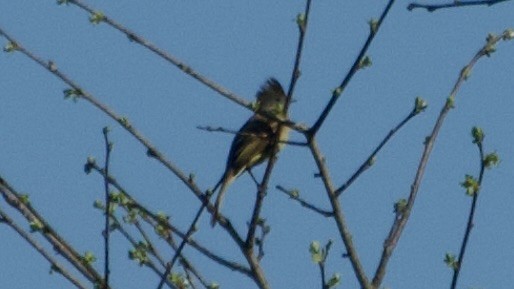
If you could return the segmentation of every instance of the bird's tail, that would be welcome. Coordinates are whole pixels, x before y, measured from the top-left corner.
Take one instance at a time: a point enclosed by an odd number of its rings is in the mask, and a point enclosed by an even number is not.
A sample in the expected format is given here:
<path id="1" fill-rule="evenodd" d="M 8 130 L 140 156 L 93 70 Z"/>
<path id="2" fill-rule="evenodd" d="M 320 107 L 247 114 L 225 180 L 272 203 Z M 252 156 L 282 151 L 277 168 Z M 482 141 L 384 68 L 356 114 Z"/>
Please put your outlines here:
<path id="1" fill-rule="evenodd" d="M 218 219 L 222 201 L 227 188 L 232 182 L 234 178 L 231 175 L 227 174 L 229 175 L 224 175 L 218 184 L 215 186 L 214 191 L 218 188 L 221 183 L 221 187 L 217 196 L 214 206 L 214 211 L 212 215 L 211 221 L 211 225 L 213 228 L 216 224 L 217 220 Z"/>

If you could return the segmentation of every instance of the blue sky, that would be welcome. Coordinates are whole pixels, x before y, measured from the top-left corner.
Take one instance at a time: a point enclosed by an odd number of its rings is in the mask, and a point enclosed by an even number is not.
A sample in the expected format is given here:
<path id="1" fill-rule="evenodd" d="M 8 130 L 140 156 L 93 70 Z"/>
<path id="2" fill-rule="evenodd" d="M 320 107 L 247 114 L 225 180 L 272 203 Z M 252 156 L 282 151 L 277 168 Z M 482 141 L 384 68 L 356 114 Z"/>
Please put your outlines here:
<path id="1" fill-rule="evenodd" d="M 411 111 L 416 96 L 422 96 L 429 104 L 427 111 L 413 119 L 378 155 L 376 163 L 340 198 L 366 273 L 373 275 L 383 243 L 394 216 L 393 205 L 398 199 L 407 197 L 425 140 L 459 73 L 485 41 L 486 35 L 514 27 L 512 1 L 494 6 L 442 10 L 432 13 L 422 10 L 406 11 L 407 2 L 397 1 L 368 52 L 374 65 L 357 73 L 321 129 L 317 138 L 335 183 L 340 185 L 354 172 L 391 128 Z M 156 161 L 147 157 L 145 149 L 117 124 L 84 101 L 63 100 L 64 83 L 19 53 L 0 53 L 0 148 L 0 175 L 19 191 L 30 195 L 31 202 L 79 252 L 92 251 L 98 256 L 97 269 L 102 270 L 102 214 L 92 207 L 94 200 L 103 198 L 103 182 L 97 174 L 85 175 L 82 169 L 88 155 L 103 160 L 102 128 L 109 125 L 114 146 L 111 171 L 130 193 L 153 210 L 166 212 L 181 229 L 187 226 L 200 204 L 179 180 Z M 468 251 L 461 274 L 460 288 L 507 288 L 513 282 L 514 254 L 514 152 L 511 145 L 514 140 L 514 83 L 512 78 L 514 42 L 499 43 L 497 52 L 479 62 L 457 96 L 455 109 L 451 111 L 436 142 L 410 221 L 391 260 L 383 286 L 396 289 L 449 287 L 452 272 L 443 262 L 445 252 L 458 252 L 471 200 L 459 185 L 465 174 L 478 175 L 478 153 L 470 138 L 471 127 L 477 125 L 485 129 L 485 151 L 497 151 L 502 161 L 496 169 L 486 171 Z M 59 6 L 53 1 L 4 1 L 0 6 L 0 25 L 24 46 L 44 59 L 55 61 L 58 68 L 107 105 L 128 118 L 154 145 L 186 173 L 194 173 L 201 189 L 213 187 L 223 171 L 232 135 L 199 131 L 195 126 L 208 125 L 237 130 L 252 113 L 204 86 L 105 24 L 91 25 L 85 12 L 74 6 Z M 91 5 L 250 102 L 260 85 L 272 75 L 287 88 L 297 40 L 296 15 L 303 10 L 304 1 L 151 1 L 87 1 Z M 330 207 L 320 179 L 312 178 L 317 169 L 307 148 L 287 146 L 279 157 L 262 213 L 271 227 L 262 264 L 272 288 L 319 288 L 319 273 L 307 250 L 311 241 L 335 240 L 327 266 L 328 273 L 339 272 L 343 278 L 339 288 L 357 288 L 357 283 L 348 261 L 340 256 L 345 252 L 333 221 L 306 210 L 275 189 L 275 185 L 299 189 L 302 197 L 323 208 Z M 367 20 L 378 17 L 387 1 L 328 1 L 313 1 L 302 66 L 290 113 L 291 119 L 311 126 L 359 52 L 368 32 Z M 70 284 L 57 274 L 49 275 L 50 265 L 7 226 L 0 226 L 2 245 L 0 252 L 0 288 L 70 288 Z M 159 281 L 153 273 L 127 260 L 128 243 L 114 233 L 112 281 L 113 288 L 153 288 Z M 245 174 L 228 190 L 223 209 L 240 231 L 245 230 L 256 191 L 251 179 Z M 185 248 L 185 253 L 209 281 L 218 281 L 225 288 L 254 288 L 253 282 Z M 204 215 L 195 238 L 223 256 L 244 261 L 225 233 L 208 225 L 209 218 Z M 260 178 L 265 170 L 263 165 L 253 172 Z M 2 201 L 0 208 L 16 216 Z M 302 140 L 302 135 L 292 134 L 293 140 Z"/>

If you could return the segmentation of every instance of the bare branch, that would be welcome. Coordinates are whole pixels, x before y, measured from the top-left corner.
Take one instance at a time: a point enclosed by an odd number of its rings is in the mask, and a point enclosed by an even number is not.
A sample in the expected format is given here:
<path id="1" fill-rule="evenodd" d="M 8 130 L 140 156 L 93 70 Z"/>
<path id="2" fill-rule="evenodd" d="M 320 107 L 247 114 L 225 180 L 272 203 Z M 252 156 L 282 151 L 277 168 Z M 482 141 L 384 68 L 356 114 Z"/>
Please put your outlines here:
<path id="1" fill-rule="evenodd" d="M 293 190 L 288 190 L 283 187 L 277 184 L 276 189 L 277 189 L 282 192 L 289 196 L 292 199 L 298 202 L 302 206 L 315 212 L 325 217 L 333 217 L 334 213 L 330 211 L 319 208 L 316 206 L 306 201 L 300 197 L 297 191 Z"/>
<path id="2" fill-rule="evenodd" d="M 111 202 L 109 190 L 109 185 L 108 178 L 104 177 L 105 202 L 106 204 L 105 213 L 104 238 L 104 288 L 107 288 L 109 285 L 109 279 L 110 271 L 109 267 L 110 263 L 109 254 L 109 247 L 110 225 L 110 216 Z M 110 154 L 112 150 L 112 144 L 108 138 L 108 134 L 109 130 L 108 127 L 104 127 L 103 132 L 106 153 L 105 156 L 105 166 L 104 168 L 106 177 L 109 174 Z"/>
<path id="3" fill-rule="evenodd" d="M 449 8 L 463 7 L 472 6 L 478 6 L 482 5 L 491 6 L 502 2 L 511 1 L 509 0 L 478 0 L 474 1 L 452 1 L 451 3 L 441 4 L 423 4 L 414 2 L 409 4 L 406 8 L 410 11 L 417 8 L 421 8 L 425 9 L 429 12 L 433 12 L 440 9 Z"/>
<path id="4" fill-rule="evenodd" d="M 23 201 L 19 193 L 7 183 L 4 179 L 0 177 L 0 193 L 9 205 L 21 213 L 26 220 L 30 223 L 35 224 L 38 230 L 42 235 L 55 249 L 59 253 L 85 277 L 92 283 L 102 284 L 103 282 L 101 275 L 88 263 L 83 261 L 82 256 L 62 238 L 30 204 Z"/>
<path id="5" fill-rule="evenodd" d="M 153 226 L 160 224 L 175 234 L 177 234 L 180 238 L 188 240 L 189 245 L 210 259 L 226 267 L 231 270 L 239 272 L 247 276 L 251 277 L 250 269 L 238 263 L 229 261 L 215 254 L 195 241 L 191 238 L 185 238 L 186 234 L 182 232 L 168 222 L 163 220 L 140 203 L 133 198 L 114 177 L 108 176 L 110 184 L 125 195 L 130 201 L 130 205 L 143 212 L 143 219 L 149 223 L 151 220 Z M 94 163 L 89 163 L 90 167 L 104 177 L 106 173 Z"/>
<path id="6" fill-rule="evenodd" d="M 0 215 L 2 223 L 6 224 L 13 229 L 24 239 L 40 254 L 51 264 L 52 270 L 64 276 L 68 280 L 76 287 L 82 289 L 88 288 L 77 279 L 68 272 L 63 265 L 62 265 L 48 252 L 28 233 L 15 223 L 4 211 L 0 209 Z"/>
<path id="7" fill-rule="evenodd" d="M 118 23 L 104 14 L 103 13 L 101 21 L 104 22 L 115 29 L 125 34 L 129 39 L 139 44 L 148 49 L 157 55 L 178 68 L 183 72 L 189 75 L 220 94 L 240 105 L 249 108 L 251 107 L 250 103 L 239 97 L 225 88 L 219 85 L 213 81 L 202 75 L 186 64 L 153 44 L 139 35 Z M 82 0 L 68 0 L 69 3 L 73 4 L 92 15 L 98 12 L 97 11 L 84 3 Z"/>
<path id="8" fill-rule="evenodd" d="M 421 98 L 417 98 L 415 104 L 414 108 L 409 115 L 405 118 L 387 134 L 387 135 L 370 155 L 361 165 L 353 175 L 340 187 L 335 192 L 337 196 L 341 195 L 361 174 L 372 166 L 375 161 L 376 156 L 384 146 L 407 122 L 426 108 L 426 104 Z"/>
<path id="9" fill-rule="evenodd" d="M 127 118 L 119 116 L 112 110 L 102 103 L 64 74 L 58 70 L 56 65 L 53 61 L 46 62 L 36 56 L 19 44 L 14 38 L 10 36 L 0 27 L 0 35 L 2 35 L 12 43 L 16 43 L 16 50 L 22 53 L 49 71 L 74 89 L 71 92 L 67 90 L 67 94 L 73 94 L 75 97 L 85 99 L 117 122 L 132 135 L 143 145 L 148 149 L 147 154 L 157 160 L 167 168 L 184 183 L 201 202 L 205 196 L 193 179 L 188 176 L 183 172 L 174 164 L 165 158 L 163 154 L 146 139 L 133 125 L 129 123 Z M 225 218 L 221 218 L 220 224 L 239 245 L 243 244 L 242 239 L 232 225 Z M 214 207 L 209 203 L 207 208 L 211 213 L 214 212 Z"/>
<path id="10" fill-rule="evenodd" d="M 335 89 L 333 93 L 331 98 L 321 114 L 315 123 L 307 132 L 307 135 L 314 136 L 321 127 L 323 123 L 335 104 L 339 97 L 345 89 L 349 83 L 353 76 L 361 67 L 362 60 L 363 60 L 369 47 L 381 26 L 383 21 L 388 14 L 395 0 L 389 0 L 389 1 L 382 13 L 380 19 L 376 22 L 370 23 L 370 31 L 368 37 L 359 54 L 355 60 L 354 63 L 337 89 Z"/>
<path id="11" fill-rule="evenodd" d="M 355 274 L 361 287 L 365 289 L 370 288 L 368 279 L 358 256 L 356 248 L 354 244 L 341 206 L 335 193 L 335 189 L 331 180 L 328 169 L 326 166 L 320 150 L 314 137 L 309 139 L 309 147 L 318 167 L 330 202 L 334 213 L 334 218 L 342 240 L 345 246 L 349 258 Z"/>
<path id="12" fill-rule="evenodd" d="M 417 172 L 410 191 L 407 203 L 400 213 L 396 216 L 391 228 L 390 232 L 384 244 L 383 252 L 372 283 L 373 288 L 379 288 L 385 275 L 386 267 L 392 253 L 396 247 L 398 241 L 411 213 L 425 170 L 427 164 L 436 139 L 446 117 L 450 110 L 454 107 L 454 103 L 456 95 L 464 81 L 468 79 L 472 69 L 479 59 L 484 56 L 488 56 L 495 51 L 495 45 L 501 40 L 509 40 L 513 38 L 513 30 L 507 30 L 498 36 L 488 35 L 486 43 L 474 56 L 471 60 L 461 71 L 458 78 L 437 119 L 431 134 L 426 140 L 424 150 L 418 166 Z"/>
<path id="13" fill-rule="evenodd" d="M 451 289 L 456 289 L 457 283 L 462 266 L 468 242 L 472 228 L 473 228 L 475 211 L 479 193 L 481 189 L 482 182 L 486 166 L 484 153 L 483 148 L 483 140 L 484 136 L 482 132 L 480 139 L 475 138 L 474 143 L 476 143 L 479 153 L 480 165 L 480 169 L 478 181 L 477 180 L 478 186 L 477 191 L 473 191 L 472 200 L 468 217 L 467 224 L 462 242 L 460 249 L 459 256 L 457 262 L 457 266 L 454 267 L 454 273 L 452 278 Z"/>

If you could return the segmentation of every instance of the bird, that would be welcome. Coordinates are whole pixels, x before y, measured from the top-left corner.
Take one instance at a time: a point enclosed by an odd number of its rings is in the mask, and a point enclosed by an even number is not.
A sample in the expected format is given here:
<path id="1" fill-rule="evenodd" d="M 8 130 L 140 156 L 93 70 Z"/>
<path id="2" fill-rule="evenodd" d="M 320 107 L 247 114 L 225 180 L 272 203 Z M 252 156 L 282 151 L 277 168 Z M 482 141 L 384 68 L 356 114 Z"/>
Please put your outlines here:
<path id="1" fill-rule="evenodd" d="M 226 191 L 236 178 L 246 171 L 250 172 L 251 168 L 262 163 L 273 155 L 274 145 L 279 140 L 279 150 L 283 147 L 288 138 L 289 130 L 288 126 L 283 126 L 280 130 L 280 136 L 276 135 L 279 133 L 280 122 L 288 120 L 286 106 L 287 97 L 280 83 L 274 78 L 269 78 L 261 87 L 256 96 L 255 112 L 239 130 L 233 139 L 227 160 L 225 170 L 221 178 L 214 188 L 213 193 L 221 185 L 220 189 L 214 204 L 214 210 L 211 221 L 211 226 L 214 227 L 218 219 L 223 198 Z"/>

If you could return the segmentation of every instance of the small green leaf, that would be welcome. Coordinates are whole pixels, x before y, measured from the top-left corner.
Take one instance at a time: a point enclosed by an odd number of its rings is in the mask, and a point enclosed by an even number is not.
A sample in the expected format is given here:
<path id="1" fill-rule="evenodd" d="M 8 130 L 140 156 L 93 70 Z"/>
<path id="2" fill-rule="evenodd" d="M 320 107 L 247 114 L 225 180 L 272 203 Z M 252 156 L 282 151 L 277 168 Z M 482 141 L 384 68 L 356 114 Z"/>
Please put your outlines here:
<path id="1" fill-rule="evenodd" d="M 25 204 L 26 205 L 30 204 L 29 195 L 27 194 L 21 194 L 19 199 L 21 203 Z"/>
<path id="2" fill-rule="evenodd" d="M 447 99 L 446 104 L 445 103 L 446 108 L 451 109 L 455 108 L 455 97 L 454 95 L 450 95 Z"/>
<path id="3" fill-rule="evenodd" d="M 478 192 L 480 188 L 478 181 L 472 176 L 470 175 L 465 175 L 465 180 L 460 185 L 466 189 L 466 194 L 470 196 L 475 196 Z"/>
<path id="4" fill-rule="evenodd" d="M 497 36 L 491 33 L 489 33 L 486 39 L 486 44 L 483 51 L 485 55 L 489 57 L 490 55 L 496 51 L 496 48 Z"/>
<path id="5" fill-rule="evenodd" d="M 418 114 L 422 112 L 426 109 L 428 105 L 426 101 L 424 99 L 420 97 L 416 97 L 415 101 L 415 105 L 414 110 L 415 114 Z"/>
<path id="6" fill-rule="evenodd" d="M 459 267 L 458 262 L 455 255 L 451 253 L 446 253 L 445 256 L 444 261 L 448 267 L 453 268 L 451 269 L 455 270 Z"/>
<path id="7" fill-rule="evenodd" d="M 86 164 L 84 166 L 84 172 L 87 174 L 91 173 L 91 170 L 95 167 L 96 163 L 96 161 L 94 157 L 90 156 L 87 159 Z"/>
<path id="8" fill-rule="evenodd" d="M 173 283 L 176 287 L 180 289 L 184 289 L 189 287 L 189 283 L 188 279 L 183 276 L 182 274 L 178 273 L 171 273 L 168 277 L 168 278 L 172 284 Z"/>
<path id="9" fill-rule="evenodd" d="M 483 142 L 485 135 L 482 129 L 478 127 L 474 126 L 471 131 L 471 134 L 473 139 L 473 143 L 476 144 L 480 144 Z"/>
<path id="10" fill-rule="evenodd" d="M 104 20 L 105 19 L 105 15 L 101 12 L 99 11 L 95 11 L 97 12 L 93 12 L 90 17 L 89 20 L 92 24 L 98 24 Z"/>
<path id="11" fill-rule="evenodd" d="M 83 92 L 79 89 L 65 89 L 64 91 L 63 89 L 64 99 L 72 99 L 75 103 L 83 94 Z"/>
<path id="12" fill-rule="evenodd" d="M 341 278 L 339 273 L 334 273 L 330 279 L 328 280 L 327 285 L 326 283 L 328 289 L 334 288 L 338 285 L 340 284 Z"/>
<path id="13" fill-rule="evenodd" d="M 85 253 L 83 257 L 82 255 L 82 262 L 85 264 L 90 265 L 96 261 L 96 257 L 92 252 L 88 251 L 86 252 Z"/>
<path id="14" fill-rule="evenodd" d="M 374 19 L 370 19 L 368 22 L 370 28 L 370 32 L 373 34 L 375 34 L 377 32 L 378 28 L 378 24 L 379 24 L 378 20 Z"/>
<path id="15" fill-rule="evenodd" d="M 302 32 L 305 31 L 306 19 L 305 14 L 301 13 L 299 13 L 296 18 L 296 22 L 299 28 Z"/>
<path id="16" fill-rule="evenodd" d="M 490 153 L 485 156 L 483 162 L 485 167 L 489 169 L 493 167 L 498 165 L 500 161 L 500 159 L 497 153 L 495 152 L 491 153 Z"/>
<path id="17" fill-rule="evenodd" d="M 129 126 L 130 128 L 130 124 L 129 121 L 127 117 L 118 117 L 118 119 L 117 119 L 119 123 L 123 126 L 128 128 Z"/>
<path id="18" fill-rule="evenodd" d="M 220 287 L 220 285 L 218 283 L 214 282 L 212 282 L 212 283 L 208 285 L 208 289 L 219 289 Z"/>
<path id="19" fill-rule="evenodd" d="M 12 41 L 10 41 L 3 47 L 4 52 L 10 53 L 19 50 L 19 48 L 18 44 Z"/>
<path id="20" fill-rule="evenodd" d="M 300 193 L 298 189 L 293 189 L 288 192 L 288 193 L 290 197 L 294 199 L 298 199 L 300 195 Z"/>
<path id="21" fill-rule="evenodd" d="M 342 87 L 338 87 L 336 88 L 332 91 L 333 95 L 336 95 L 334 96 L 338 97 L 342 94 L 343 90 L 343 88 Z"/>
<path id="22" fill-rule="evenodd" d="M 369 56 L 365 56 L 360 60 L 359 65 L 358 69 L 359 67 L 359 69 L 363 69 L 371 66 L 372 65 L 372 61 L 370 57 Z"/>
<path id="23" fill-rule="evenodd" d="M 35 219 L 29 223 L 30 229 L 31 232 L 35 232 L 42 231 L 44 228 L 44 226 L 42 222 L 37 219 Z"/>
<path id="24" fill-rule="evenodd" d="M 397 214 L 403 214 L 405 211 L 407 207 L 407 200 L 402 198 L 403 199 L 398 200 L 394 205 L 394 212 Z"/>
<path id="25" fill-rule="evenodd" d="M 105 206 L 102 201 L 98 200 L 95 200 L 93 204 L 93 207 L 97 209 L 99 209 L 103 211 L 105 210 Z"/>
<path id="26" fill-rule="evenodd" d="M 144 242 L 138 242 L 133 249 L 129 250 L 129 259 L 134 260 L 138 262 L 140 266 L 142 266 L 148 262 L 149 260 L 147 253 L 149 250 L 149 246 Z"/>
<path id="27" fill-rule="evenodd" d="M 60 5 L 66 4 L 67 6 L 69 4 L 69 0 L 57 0 L 57 4 Z"/>
<path id="28" fill-rule="evenodd" d="M 506 29 L 503 33 L 503 35 L 502 39 L 505 40 L 510 40 L 514 39 L 514 29 L 510 28 L 508 29 Z"/>
<path id="29" fill-rule="evenodd" d="M 322 262 L 323 260 L 323 254 L 319 241 L 314 241 L 310 243 L 309 251 L 311 254 L 311 258 L 314 263 L 318 264 Z"/>

